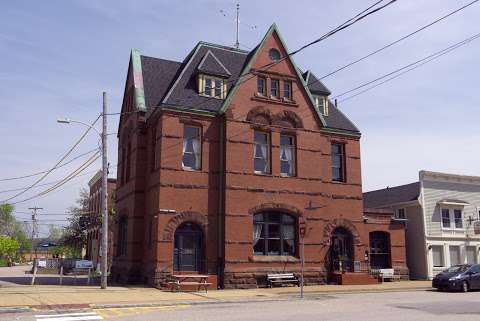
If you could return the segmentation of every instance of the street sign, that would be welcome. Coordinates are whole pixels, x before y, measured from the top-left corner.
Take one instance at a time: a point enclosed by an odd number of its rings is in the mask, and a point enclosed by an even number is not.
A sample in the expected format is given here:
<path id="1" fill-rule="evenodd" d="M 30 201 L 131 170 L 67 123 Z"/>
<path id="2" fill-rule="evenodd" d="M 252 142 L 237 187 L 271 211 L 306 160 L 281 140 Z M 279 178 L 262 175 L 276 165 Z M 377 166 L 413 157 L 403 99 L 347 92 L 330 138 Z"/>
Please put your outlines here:
<path id="1" fill-rule="evenodd" d="M 80 269 L 84 269 L 93 268 L 93 262 L 88 260 L 79 260 L 75 261 L 75 268 Z"/>

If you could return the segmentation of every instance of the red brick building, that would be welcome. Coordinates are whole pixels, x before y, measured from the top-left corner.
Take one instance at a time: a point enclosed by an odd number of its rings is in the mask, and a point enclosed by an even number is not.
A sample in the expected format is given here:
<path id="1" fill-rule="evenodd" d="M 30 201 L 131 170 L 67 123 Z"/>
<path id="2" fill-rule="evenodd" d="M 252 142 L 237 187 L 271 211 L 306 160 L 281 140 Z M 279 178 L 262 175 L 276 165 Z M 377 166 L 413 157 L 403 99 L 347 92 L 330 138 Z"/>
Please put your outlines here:
<path id="1" fill-rule="evenodd" d="M 95 268 L 101 261 L 101 252 L 100 247 L 102 236 L 101 221 L 102 223 L 101 201 L 102 181 L 101 183 L 102 171 L 98 171 L 91 179 L 89 182 L 89 205 L 88 209 L 89 213 L 89 219 L 87 222 L 87 239 L 86 258 L 92 261 Z M 108 208 L 111 215 L 110 217 L 113 217 L 114 211 L 114 201 L 116 185 L 116 179 L 112 178 L 108 178 Z M 113 257 L 114 239 L 114 221 L 110 218 L 109 225 L 110 234 L 109 237 L 109 266 L 110 268 Z"/>
<path id="2" fill-rule="evenodd" d="M 305 224 L 305 266 L 306 284 L 320 284 L 334 278 L 338 270 L 350 272 L 367 269 L 371 262 L 376 267 L 392 267 L 405 273 L 404 226 L 392 220 L 392 212 L 363 211 L 362 195 L 359 130 L 328 98 L 329 90 L 309 71 L 303 72 L 293 62 L 275 25 L 273 25 L 258 46 L 250 52 L 203 42 L 198 43 L 182 62 L 172 61 L 143 56 L 133 49 L 129 65 L 118 135 L 119 141 L 116 242 L 113 273 L 115 279 L 121 281 L 142 281 L 159 286 L 165 283 L 169 275 L 186 271 L 210 274 L 224 288 L 248 288 L 264 284 L 267 272 L 300 272 L 299 226 Z"/>

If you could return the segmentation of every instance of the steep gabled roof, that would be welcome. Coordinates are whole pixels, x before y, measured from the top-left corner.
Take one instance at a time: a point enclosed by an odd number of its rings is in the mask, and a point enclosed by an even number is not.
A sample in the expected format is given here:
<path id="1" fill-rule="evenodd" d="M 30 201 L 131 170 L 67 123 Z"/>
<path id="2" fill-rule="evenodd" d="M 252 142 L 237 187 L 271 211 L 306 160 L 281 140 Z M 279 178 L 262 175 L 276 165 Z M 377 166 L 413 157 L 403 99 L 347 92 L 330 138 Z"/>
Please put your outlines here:
<path id="1" fill-rule="evenodd" d="M 414 183 L 393 187 L 389 187 L 384 189 L 367 192 L 363 194 L 363 199 L 364 207 L 369 208 L 375 208 L 384 207 L 388 206 L 392 204 L 408 202 L 417 200 L 419 198 L 420 190 L 420 182 L 414 182 Z"/>
<path id="2" fill-rule="evenodd" d="M 307 84 L 309 90 L 314 94 L 325 95 L 327 96 L 331 94 L 330 90 L 309 70 L 303 74 L 304 79 Z"/>
<path id="3" fill-rule="evenodd" d="M 345 130 L 354 133 L 360 134 L 360 132 L 356 125 L 347 117 L 343 114 L 344 113 L 329 100 L 329 111 L 328 116 L 323 115 L 326 122 L 326 127 L 331 129 L 338 130 Z"/>
<path id="4" fill-rule="evenodd" d="M 213 51 L 209 50 L 207 52 L 200 62 L 197 68 L 198 71 L 203 73 L 220 76 L 224 77 L 228 77 L 232 75 L 231 74 L 230 72 L 222 63 L 212 52 Z"/>

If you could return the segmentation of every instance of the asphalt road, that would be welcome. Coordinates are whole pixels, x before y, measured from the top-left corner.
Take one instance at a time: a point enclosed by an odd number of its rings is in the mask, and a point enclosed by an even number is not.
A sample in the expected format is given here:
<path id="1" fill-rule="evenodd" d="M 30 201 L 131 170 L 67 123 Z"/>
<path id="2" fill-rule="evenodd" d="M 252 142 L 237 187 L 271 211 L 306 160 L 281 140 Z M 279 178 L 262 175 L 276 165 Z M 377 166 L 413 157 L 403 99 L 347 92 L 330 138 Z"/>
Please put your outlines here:
<path id="1" fill-rule="evenodd" d="M 443 293 L 432 291 L 413 291 L 407 292 L 321 295 L 309 296 L 303 300 L 287 297 L 282 301 L 249 302 L 235 303 L 222 303 L 203 305 L 195 305 L 167 308 L 112 309 L 94 310 L 87 312 L 90 320 L 147 321 L 153 320 L 172 321 L 198 321 L 202 320 L 215 321 L 284 321 L 288 320 L 305 321 L 319 320 L 324 321 L 348 321 L 352 320 L 365 321 L 403 321 L 442 320 L 469 321 L 480 320 L 480 292 L 460 293 Z M 45 319 L 50 317 L 36 317 L 38 314 L 22 314 L 0 315 L 0 320 L 9 320 L 35 321 Z M 70 318 L 70 316 L 60 316 L 56 318 L 52 316 L 51 320 L 83 320 L 82 316 Z M 43 311 L 42 315 L 54 314 L 56 311 Z"/>

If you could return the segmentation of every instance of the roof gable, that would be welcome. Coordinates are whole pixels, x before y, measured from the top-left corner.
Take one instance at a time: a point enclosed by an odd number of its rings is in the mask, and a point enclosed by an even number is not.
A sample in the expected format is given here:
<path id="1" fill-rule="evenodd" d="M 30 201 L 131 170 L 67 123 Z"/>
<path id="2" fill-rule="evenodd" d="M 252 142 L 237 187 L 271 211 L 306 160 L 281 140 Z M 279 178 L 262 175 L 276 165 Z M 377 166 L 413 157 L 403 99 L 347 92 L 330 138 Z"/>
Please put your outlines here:
<path id="1" fill-rule="evenodd" d="M 330 90 L 310 71 L 310 70 L 305 73 L 304 72 L 305 80 L 309 90 L 314 94 L 327 95 L 327 96 L 331 94 Z"/>
<path id="2" fill-rule="evenodd" d="M 213 51 L 209 50 L 207 52 L 200 62 L 197 68 L 197 70 L 203 73 L 215 75 L 224 77 L 228 77 L 232 75 L 230 72 L 222 63 L 212 52 Z"/>
<path id="3" fill-rule="evenodd" d="M 392 204 L 408 202 L 418 200 L 420 193 L 420 183 L 415 181 L 414 183 L 393 187 L 389 187 L 384 189 L 363 193 L 363 199 L 364 207 L 369 208 L 378 208 L 388 206 Z"/>
<path id="4" fill-rule="evenodd" d="M 243 69 L 239 78 L 235 85 L 232 89 L 228 94 L 223 105 L 220 110 L 220 113 L 225 113 L 229 106 L 233 97 L 238 89 L 240 85 L 247 76 L 251 71 L 253 65 L 257 59 L 259 55 L 264 49 L 267 40 L 274 35 L 274 33 L 278 36 L 279 42 L 283 49 L 287 54 L 286 60 L 291 64 L 293 68 L 299 82 L 303 88 L 304 92 L 308 98 L 311 107 L 312 106 L 322 125 L 323 126 L 327 126 L 323 116 L 320 112 L 316 107 L 314 103 L 313 98 L 309 90 L 306 90 L 307 86 L 299 68 L 297 67 L 292 58 L 293 57 L 288 56 L 288 49 L 275 23 L 269 28 L 269 29 L 260 43 L 252 52 L 251 56 L 249 60 Z"/>

